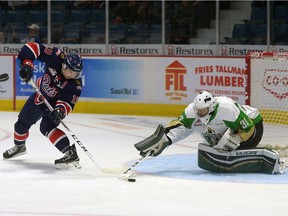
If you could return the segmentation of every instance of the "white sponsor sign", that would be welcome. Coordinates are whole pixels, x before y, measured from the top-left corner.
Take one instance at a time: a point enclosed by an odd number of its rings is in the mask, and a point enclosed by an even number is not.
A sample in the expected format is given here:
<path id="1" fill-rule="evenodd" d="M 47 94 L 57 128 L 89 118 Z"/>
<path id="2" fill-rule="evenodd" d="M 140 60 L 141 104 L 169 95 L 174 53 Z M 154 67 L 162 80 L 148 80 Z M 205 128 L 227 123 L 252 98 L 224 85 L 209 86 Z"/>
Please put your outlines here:
<path id="1" fill-rule="evenodd" d="M 191 103 L 199 91 L 206 90 L 210 91 L 213 95 L 225 95 L 237 101 L 242 104 L 245 104 L 245 89 L 247 82 L 245 76 L 245 60 L 241 58 L 203 58 L 165 57 L 163 58 L 154 58 L 146 59 L 145 68 L 144 72 L 146 76 L 145 80 L 146 80 L 145 86 L 147 98 L 151 98 L 159 103 L 176 103 L 183 104 Z"/>

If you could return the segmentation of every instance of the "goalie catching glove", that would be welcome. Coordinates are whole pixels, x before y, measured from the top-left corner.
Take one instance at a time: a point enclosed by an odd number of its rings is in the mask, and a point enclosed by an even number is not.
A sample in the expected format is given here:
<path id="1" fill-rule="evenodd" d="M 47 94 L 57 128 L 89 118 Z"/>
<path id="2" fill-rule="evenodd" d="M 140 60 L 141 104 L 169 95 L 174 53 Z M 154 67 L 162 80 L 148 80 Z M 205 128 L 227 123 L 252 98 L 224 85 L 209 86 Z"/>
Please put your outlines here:
<path id="1" fill-rule="evenodd" d="M 142 156 L 146 156 L 148 154 L 151 156 L 155 157 L 161 154 L 165 148 L 172 144 L 171 143 L 171 142 L 165 134 L 165 129 L 162 125 L 158 125 L 157 129 L 156 130 L 152 135 L 145 139 L 139 142 L 134 145 L 137 150 L 140 151 L 140 155 Z"/>

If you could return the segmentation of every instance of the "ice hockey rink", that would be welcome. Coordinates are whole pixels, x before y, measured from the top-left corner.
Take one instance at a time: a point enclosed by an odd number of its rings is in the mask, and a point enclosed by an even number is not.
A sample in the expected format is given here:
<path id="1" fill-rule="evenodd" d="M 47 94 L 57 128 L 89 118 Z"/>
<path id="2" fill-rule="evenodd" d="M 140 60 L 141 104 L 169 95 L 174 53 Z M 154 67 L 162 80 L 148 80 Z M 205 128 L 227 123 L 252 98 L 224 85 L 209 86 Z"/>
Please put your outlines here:
<path id="1" fill-rule="evenodd" d="M 63 156 L 40 132 L 38 123 L 30 129 L 30 136 L 27 141 L 27 154 L 11 160 L 0 160 L 0 215 L 79 216 L 136 216 L 159 215 L 183 216 L 271 216 L 288 216 L 288 174 L 277 175 L 259 174 L 221 174 L 209 173 L 197 167 L 197 144 L 201 139 L 198 135 L 194 135 L 172 146 L 163 152 L 159 157 L 147 159 L 136 168 L 135 178 L 137 182 L 128 182 L 119 179 L 121 171 L 135 162 L 140 156 L 135 148 L 134 144 L 151 135 L 159 124 L 165 125 L 173 118 L 165 117 L 71 114 L 64 121 L 92 155 L 94 159 L 101 167 L 116 173 L 112 174 L 102 173 L 82 149 L 76 145 L 83 169 L 56 170 L 54 166 L 54 160 Z M 13 129 L 18 113 L 14 112 L 0 112 L 0 147 L 1 153 L 13 146 Z M 75 141 L 70 137 L 71 142 Z"/>

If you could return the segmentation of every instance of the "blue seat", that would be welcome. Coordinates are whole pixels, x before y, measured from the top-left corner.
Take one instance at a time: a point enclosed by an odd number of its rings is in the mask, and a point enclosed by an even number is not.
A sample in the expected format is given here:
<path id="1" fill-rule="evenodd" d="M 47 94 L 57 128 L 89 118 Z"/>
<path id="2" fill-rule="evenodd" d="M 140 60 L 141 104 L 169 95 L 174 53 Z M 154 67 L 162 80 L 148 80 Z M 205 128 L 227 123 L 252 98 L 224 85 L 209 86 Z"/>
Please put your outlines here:
<path id="1" fill-rule="evenodd" d="M 25 10 L 9 10 L 7 11 L 7 15 L 6 19 L 7 23 L 12 24 L 26 24 L 27 11 Z"/>
<path id="2" fill-rule="evenodd" d="M 89 17 L 89 23 L 93 23 L 98 24 L 103 23 L 101 24 L 105 23 L 105 10 L 103 9 L 94 10 L 96 9 L 92 10 L 91 15 L 91 17 Z"/>
<path id="3" fill-rule="evenodd" d="M 85 10 L 73 10 L 68 13 L 67 12 L 67 17 L 66 19 L 68 23 L 79 23 L 84 24 L 88 23 L 88 19 L 90 19 L 89 16 L 89 11 Z"/>
<path id="4" fill-rule="evenodd" d="M 227 44 L 247 44 L 250 38 L 252 33 L 253 25 L 248 23 L 244 23 L 246 24 L 235 24 L 233 28 L 232 37 L 230 38 L 225 38 Z"/>
<path id="5" fill-rule="evenodd" d="M 258 23 L 260 24 L 256 24 L 253 28 L 251 36 L 250 44 L 265 44 L 267 41 L 267 24 L 265 23 Z"/>
<path id="6" fill-rule="evenodd" d="M 101 44 L 105 43 L 105 25 L 99 24 L 87 24 L 83 30 L 83 32 L 82 43 L 91 44 Z"/>
<path id="7" fill-rule="evenodd" d="M 120 24 L 118 25 L 109 25 L 109 39 L 110 43 L 118 43 L 122 40 L 123 40 L 126 28 L 126 24 Z"/>
<path id="8" fill-rule="evenodd" d="M 77 26 L 70 24 L 72 25 L 70 25 L 67 24 L 63 26 L 63 35 L 61 39 L 60 38 L 59 43 L 70 44 L 68 43 L 75 44 L 80 43 L 82 36 L 82 29 Z"/>
<path id="9" fill-rule="evenodd" d="M 51 11 L 51 20 L 52 24 L 63 24 L 67 23 L 66 18 L 66 13 L 62 11 L 54 10 L 55 11 Z"/>
<path id="10" fill-rule="evenodd" d="M 83 36 L 86 37 L 92 37 L 97 35 L 101 35 L 105 36 L 105 26 L 103 25 L 99 25 L 101 24 L 97 25 L 97 24 L 93 25 L 89 24 L 90 25 L 86 25 L 83 31 Z"/>
<path id="11" fill-rule="evenodd" d="M 288 24 L 286 23 L 272 23 L 272 29 L 271 36 L 273 44 L 283 45 L 287 45 L 288 43 Z"/>
<path id="12" fill-rule="evenodd" d="M 266 37 L 267 35 L 267 24 L 265 23 L 261 23 L 256 25 L 255 26 L 253 29 L 252 33 L 252 37 L 256 38 L 259 37 Z"/>
<path id="13" fill-rule="evenodd" d="M 250 20 L 252 21 L 256 21 L 267 20 L 267 8 L 265 7 L 252 7 L 251 15 Z"/>
<path id="14" fill-rule="evenodd" d="M 288 7 L 286 6 L 280 5 L 276 5 L 278 6 L 275 6 L 273 17 L 274 20 L 277 21 L 288 21 Z"/>
<path id="15" fill-rule="evenodd" d="M 153 44 L 161 44 L 162 42 L 162 25 L 160 24 L 154 24 L 151 26 L 150 39 L 150 43 Z"/>
<path id="16" fill-rule="evenodd" d="M 251 37 L 252 29 L 252 25 L 250 24 L 235 24 L 233 28 L 232 38 L 237 39 L 247 39 Z"/>
<path id="17" fill-rule="evenodd" d="M 7 24 L 6 23 L 6 12 L 4 10 L 0 10 L 0 26 Z"/>
<path id="18" fill-rule="evenodd" d="M 83 25 L 81 24 L 67 24 L 63 26 L 63 29 L 65 37 L 70 38 L 81 38 L 83 30 Z"/>
<path id="19" fill-rule="evenodd" d="M 47 13 L 46 11 L 30 10 L 27 15 L 27 23 L 32 24 L 32 23 L 36 23 L 41 25 L 42 24 L 47 24 Z"/>

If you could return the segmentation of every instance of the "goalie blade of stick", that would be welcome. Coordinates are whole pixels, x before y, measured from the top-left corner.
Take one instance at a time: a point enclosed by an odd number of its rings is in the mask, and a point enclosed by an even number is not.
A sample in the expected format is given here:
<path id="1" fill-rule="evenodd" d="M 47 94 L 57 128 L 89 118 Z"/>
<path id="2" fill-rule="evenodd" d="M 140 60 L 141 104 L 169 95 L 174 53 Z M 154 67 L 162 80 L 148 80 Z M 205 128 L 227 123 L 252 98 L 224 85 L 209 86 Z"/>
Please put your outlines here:
<path id="1" fill-rule="evenodd" d="M 119 179 L 126 180 L 130 178 L 131 178 L 131 175 L 132 177 L 134 173 L 131 171 L 128 172 L 123 174 L 119 177 Z"/>
<path id="2" fill-rule="evenodd" d="M 9 79 L 9 75 L 6 73 L 2 74 L 0 74 L 0 82 L 3 82 L 8 80 Z"/>

